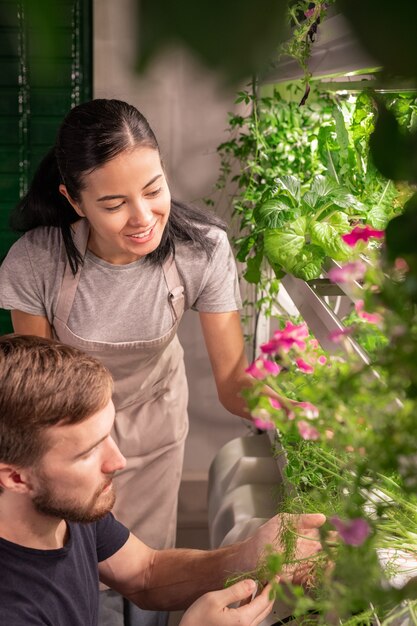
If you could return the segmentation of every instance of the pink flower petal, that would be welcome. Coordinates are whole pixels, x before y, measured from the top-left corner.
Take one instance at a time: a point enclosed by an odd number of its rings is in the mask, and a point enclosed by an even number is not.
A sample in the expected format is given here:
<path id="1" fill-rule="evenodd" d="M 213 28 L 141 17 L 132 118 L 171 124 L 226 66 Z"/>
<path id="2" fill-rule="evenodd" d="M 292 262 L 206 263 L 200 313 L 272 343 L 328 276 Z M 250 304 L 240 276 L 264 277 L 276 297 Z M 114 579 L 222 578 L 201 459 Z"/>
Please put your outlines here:
<path id="1" fill-rule="evenodd" d="M 311 403 L 309 402 L 300 402 L 296 404 L 302 409 L 302 412 L 307 419 L 314 419 L 318 417 L 319 415 L 319 411 L 317 407 Z"/>
<path id="2" fill-rule="evenodd" d="M 323 355 L 322 355 L 318 357 L 318 362 L 321 366 L 322 365 L 326 364 L 327 360 L 327 357 Z"/>
<path id="3" fill-rule="evenodd" d="M 328 276 L 331 281 L 335 283 L 346 283 L 351 282 L 362 279 L 366 271 L 366 266 L 363 262 L 359 261 L 354 261 L 341 266 L 340 268 L 338 267 L 331 268 L 328 273 Z"/>
<path id="4" fill-rule="evenodd" d="M 333 331 L 329 334 L 329 338 L 332 342 L 336 343 L 340 343 L 344 338 L 344 337 L 349 336 L 354 332 L 354 326 L 350 326 L 343 329 L 338 329 Z"/>
<path id="5" fill-rule="evenodd" d="M 297 423 L 297 427 L 300 435 L 304 440 L 315 440 L 319 439 L 320 435 L 319 431 L 306 422 L 302 420 Z"/>
<path id="6" fill-rule="evenodd" d="M 279 349 L 279 347 L 276 341 L 272 339 L 266 343 L 261 345 L 260 347 L 262 352 L 266 354 L 275 354 Z"/>
<path id="7" fill-rule="evenodd" d="M 398 256 L 395 260 L 394 265 L 395 269 L 400 272 L 404 273 L 408 272 L 410 268 L 407 262 L 403 258 L 399 257 Z"/>
<path id="8" fill-rule="evenodd" d="M 299 358 L 295 360 L 297 367 L 302 371 L 307 374 L 310 374 L 314 372 L 314 371 L 313 367 L 301 358 Z"/>
<path id="9" fill-rule="evenodd" d="M 262 357 L 258 357 L 245 371 L 249 374 L 256 379 L 261 380 L 265 379 L 269 375 L 278 375 L 282 368 L 279 365 L 272 361 L 265 359 Z"/>
<path id="10" fill-rule="evenodd" d="M 349 234 L 342 235 L 342 239 L 345 243 L 351 247 L 354 247 L 358 241 L 362 240 L 366 242 L 372 237 L 379 238 L 384 237 L 385 232 L 382 230 L 376 230 L 366 225 L 362 226 L 356 226 Z"/>
<path id="11" fill-rule="evenodd" d="M 369 535 L 371 530 L 367 521 L 362 518 L 356 518 L 346 521 L 342 520 L 337 516 L 333 516 L 330 520 L 337 530 L 341 538 L 347 545 L 356 546 L 362 545 Z"/>
<path id="12" fill-rule="evenodd" d="M 369 313 L 363 310 L 364 304 L 363 300 L 360 300 L 355 303 L 355 309 L 359 317 L 370 323 L 378 325 L 382 323 L 382 316 L 377 313 Z"/>
<path id="13" fill-rule="evenodd" d="M 271 421 L 265 421 L 259 418 L 254 418 L 253 423 L 258 429 L 267 431 L 268 430 L 272 430 L 276 428 L 275 424 Z"/>
<path id="14" fill-rule="evenodd" d="M 274 409 L 280 410 L 283 408 L 279 401 L 277 399 L 269 397 L 269 401 L 271 405 Z"/>

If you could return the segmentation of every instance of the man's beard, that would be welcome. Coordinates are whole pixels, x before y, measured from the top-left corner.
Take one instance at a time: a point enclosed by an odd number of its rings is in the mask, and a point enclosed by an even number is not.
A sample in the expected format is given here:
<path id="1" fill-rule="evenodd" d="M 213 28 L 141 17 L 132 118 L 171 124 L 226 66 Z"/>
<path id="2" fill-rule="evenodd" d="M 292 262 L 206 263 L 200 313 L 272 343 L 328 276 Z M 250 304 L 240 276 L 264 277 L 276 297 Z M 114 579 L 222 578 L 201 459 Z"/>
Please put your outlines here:
<path id="1" fill-rule="evenodd" d="M 31 499 L 36 510 L 45 515 L 59 518 L 70 522 L 81 523 L 89 523 L 97 521 L 103 518 L 113 507 L 116 499 L 113 487 L 104 495 L 101 494 L 106 485 L 100 487 L 91 499 L 89 503 L 83 505 L 72 500 L 57 497 L 49 487 L 46 481 L 36 495 Z M 103 501 L 100 505 L 96 506 L 96 504 L 101 495 Z"/>

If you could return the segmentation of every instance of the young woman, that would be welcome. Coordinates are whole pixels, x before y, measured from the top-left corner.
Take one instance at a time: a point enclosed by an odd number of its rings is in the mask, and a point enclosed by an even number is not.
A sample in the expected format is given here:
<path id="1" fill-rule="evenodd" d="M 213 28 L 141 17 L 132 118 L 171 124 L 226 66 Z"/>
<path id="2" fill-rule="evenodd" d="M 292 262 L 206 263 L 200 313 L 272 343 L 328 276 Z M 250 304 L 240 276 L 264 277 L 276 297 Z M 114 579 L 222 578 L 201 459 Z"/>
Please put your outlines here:
<path id="1" fill-rule="evenodd" d="M 73 108 L 61 124 L 55 146 L 42 161 L 26 196 L 22 199 L 12 219 L 12 226 L 26 234 L 12 247 L 0 270 L 0 306 L 11 311 L 15 332 L 57 338 L 101 359 L 115 377 L 114 401 L 117 413 L 114 437 L 128 461 L 126 469 L 117 476 L 116 516 L 143 540 L 154 548 L 172 547 L 175 538 L 177 495 L 181 476 L 184 442 L 187 432 L 187 388 L 182 351 L 176 332 L 184 310 L 191 308 L 198 311 L 220 401 L 233 414 L 249 418 L 239 391 L 250 384 L 239 316 L 240 300 L 235 262 L 222 223 L 215 216 L 172 200 L 155 136 L 145 118 L 132 105 L 116 100 L 97 99 Z"/>

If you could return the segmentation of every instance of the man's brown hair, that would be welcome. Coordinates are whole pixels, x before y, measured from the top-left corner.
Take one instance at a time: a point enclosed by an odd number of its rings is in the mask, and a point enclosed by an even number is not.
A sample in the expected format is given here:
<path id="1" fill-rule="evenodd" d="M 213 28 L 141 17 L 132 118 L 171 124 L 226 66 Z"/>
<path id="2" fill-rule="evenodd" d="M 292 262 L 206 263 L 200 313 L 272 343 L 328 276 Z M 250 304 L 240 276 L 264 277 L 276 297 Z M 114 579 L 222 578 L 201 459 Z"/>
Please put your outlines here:
<path id="1" fill-rule="evenodd" d="M 8 335 L 0 337 L 0 461 L 23 467 L 27 467 L 37 462 L 47 450 L 47 439 L 42 431 L 56 424 L 72 424 L 81 422 L 106 406 L 111 397 L 112 389 L 112 379 L 110 373 L 100 362 L 77 349 L 52 340 L 26 335 Z"/>

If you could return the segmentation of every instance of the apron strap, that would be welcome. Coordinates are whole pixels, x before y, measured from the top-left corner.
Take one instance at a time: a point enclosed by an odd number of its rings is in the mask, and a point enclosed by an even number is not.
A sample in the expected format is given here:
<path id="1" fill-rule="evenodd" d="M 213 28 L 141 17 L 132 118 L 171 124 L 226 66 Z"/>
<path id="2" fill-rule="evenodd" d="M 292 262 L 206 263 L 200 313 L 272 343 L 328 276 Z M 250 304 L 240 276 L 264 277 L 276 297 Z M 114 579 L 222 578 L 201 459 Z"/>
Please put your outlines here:
<path id="1" fill-rule="evenodd" d="M 79 266 L 76 276 L 73 275 L 70 265 L 67 260 L 65 268 L 64 274 L 58 299 L 55 316 L 67 325 L 68 320 L 80 278 L 81 270 L 81 266 Z M 88 222 L 84 217 L 71 226 L 73 237 L 73 241 L 83 258 L 86 252 L 89 234 L 89 227 Z"/>
<path id="2" fill-rule="evenodd" d="M 185 305 L 184 289 L 178 271 L 173 254 L 171 253 L 164 262 L 162 267 L 166 283 L 169 291 L 168 296 L 173 313 L 174 321 L 179 321 L 184 313 Z"/>

